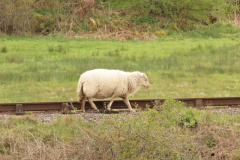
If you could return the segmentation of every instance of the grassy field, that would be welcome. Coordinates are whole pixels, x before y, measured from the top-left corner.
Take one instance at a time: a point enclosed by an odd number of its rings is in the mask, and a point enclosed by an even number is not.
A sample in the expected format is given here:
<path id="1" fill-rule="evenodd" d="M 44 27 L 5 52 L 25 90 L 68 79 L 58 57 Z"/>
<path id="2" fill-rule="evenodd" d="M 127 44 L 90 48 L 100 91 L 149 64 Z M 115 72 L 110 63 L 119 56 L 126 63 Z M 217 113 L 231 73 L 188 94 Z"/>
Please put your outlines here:
<path id="1" fill-rule="evenodd" d="M 135 99 L 142 98 L 166 98 L 189 97 L 205 97 L 228 96 L 239 96 L 239 69 L 240 63 L 238 59 L 240 55 L 239 40 L 236 35 L 217 38 L 207 37 L 193 37 L 188 34 L 183 38 L 175 35 L 162 37 L 151 41 L 128 41 L 88 39 L 69 39 L 62 37 L 46 36 L 48 37 L 22 37 L 8 36 L 0 37 L 0 102 L 24 102 L 47 101 L 63 101 L 71 99 L 76 100 L 76 89 L 79 76 L 84 72 L 91 69 L 99 68 L 118 69 L 126 71 L 140 71 L 146 73 L 151 84 L 149 89 L 140 89 L 135 95 L 129 98 Z"/>
<path id="2" fill-rule="evenodd" d="M 78 78 L 84 72 L 91 69 L 99 68 L 118 69 L 128 71 L 140 71 L 146 73 L 150 82 L 150 89 L 141 89 L 130 99 L 145 98 L 170 98 L 161 107 L 161 112 L 151 109 L 145 112 L 133 114 L 107 115 L 99 115 L 106 118 L 93 123 L 86 123 L 77 115 L 66 115 L 60 116 L 50 123 L 42 123 L 32 115 L 22 116 L 10 116 L 5 120 L 0 120 L 0 159 L 190 159 L 229 159 L 236 160 L 240 159 L 240 131 L 240 118 L 238 113 L 234 115 L 218 112 L 217 114 L 208 110 L 200 110 L 185 107 L 182 103 L 171 100 L 171 98 L 184 97 L 204 97 L 239 96 L 240 62 L 239 34 L 226 31 L 218 37 L 213 30 L 212 32 L 197 33 L 193 32 L 180 36 L 176 34 L 170 34 L 151 41 L 127 41 L 91 39 L 70 39 L 63 37 L 48 36 L 44 37 L 22 37 L 8 36 L 0 37 L 0 103 L 7 102 L 63 101 L 76 100 L 76 93 Z"/>

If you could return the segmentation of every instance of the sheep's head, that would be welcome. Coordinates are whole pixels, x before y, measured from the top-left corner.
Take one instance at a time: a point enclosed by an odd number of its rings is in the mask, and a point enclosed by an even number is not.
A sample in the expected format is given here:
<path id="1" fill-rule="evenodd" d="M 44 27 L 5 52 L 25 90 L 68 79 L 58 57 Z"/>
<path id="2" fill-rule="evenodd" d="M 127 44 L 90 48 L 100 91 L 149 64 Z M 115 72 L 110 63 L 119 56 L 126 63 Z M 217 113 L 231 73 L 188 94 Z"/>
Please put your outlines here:
<path id="1" fill-rule="evenodd" d="M 141 85 L 145 87 L 146 88 L 150 87 L 149 86 L 149 82 L 147 76 L 143 73 L 141 73 L 141 76 L 140 81 Z"/>
<path id="2" fill-rule="evenodd" d="M 135 77 L 138 83 L 138 85 L 142 86 L 146 88 L 150 87 L 149 86 L 149 82 L 147 76 L 145 74 L 138 71 L 136 71 L 132 73 L 132 76 Z"/>

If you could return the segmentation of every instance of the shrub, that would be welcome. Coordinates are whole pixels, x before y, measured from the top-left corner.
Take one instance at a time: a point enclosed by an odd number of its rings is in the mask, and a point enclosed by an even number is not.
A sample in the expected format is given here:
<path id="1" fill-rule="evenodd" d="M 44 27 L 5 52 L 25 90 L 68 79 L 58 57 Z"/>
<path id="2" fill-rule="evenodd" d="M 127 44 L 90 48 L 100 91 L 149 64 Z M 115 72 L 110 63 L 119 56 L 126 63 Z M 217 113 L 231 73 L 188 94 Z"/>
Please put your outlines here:
<path id="1" fill-rule="evenodd" d="M 179 1 L 171 0 L 166 1 L 164 0 L 154 0 L 156 1 L 150 0 L 129 1 L 125 0 L 122 1 L 118 0 L 107 0 L 109 2 L 111 2 L 111 5 L 116 8 L 125 8 L 125 10 L 135 10 L 135 12 L 139 12 L 142 14 L 146 14 L 146 13 L 151 15 L 161 17 L 165 17 L 169 19 L 173 22 L 177 24 L 180 28 L 182 28 L 188 25 L 190 21 L 188 20 L 192 20 L 209 24 L 211 18 L 217 15 L 220 16 L 226 9 L 225 7 L 230 4 L 222 5 L 222 4 L 226 3 L 222 0 L 204 0 L 200 1 L 188 0 L 190 1 L 182 0 L 177 0 Z M 136 21 L 140 22 L 143 21 L 149 23 L 150 23 L 154 20 L 149 16 L 142 16 L 144 17 L 136 18 Z M 213 13 L 213 11 L 215 15 L 213 15 L 209 16 L 209 13 Z M 106 2 L 106 0 L 105 0 L 100 0 L 105 2 Z"/>
<path id="2" fill-rule="evenodd" d="M 181 111 L 176 119 L 176 124 L 182 127 L 194 128 L 197 126 L 198 122 L 198 120 L 194 114 L 191 109 L 186 111 Z"/>

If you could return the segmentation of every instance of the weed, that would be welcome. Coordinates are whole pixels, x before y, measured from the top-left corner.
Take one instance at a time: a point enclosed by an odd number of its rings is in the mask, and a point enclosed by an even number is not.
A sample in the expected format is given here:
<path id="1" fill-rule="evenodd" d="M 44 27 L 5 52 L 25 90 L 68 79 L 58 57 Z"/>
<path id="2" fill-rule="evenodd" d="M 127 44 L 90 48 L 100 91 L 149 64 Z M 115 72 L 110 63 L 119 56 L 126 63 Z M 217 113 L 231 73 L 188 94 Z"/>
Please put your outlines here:
<path id="1" fill-rule="evenodd" d="M 215 146 L 216 144 L 216 142 L 212 141 L 214 140 L 208 139 L 207 142 L 206 142 L 208 147 L 211 148 Z"/>
<path id="2" fill-rule="evenodd" d="M 240 158 L 240 149 L 237 149 L 233 150 L 231 154 L 232 156 L 232 160 L 239 160 Z"/>
<path id="3" fill-rule="evenodd" d="M 20 125 L 22 124 L 24 125 L 29 123 L 30 124 L 38 124 L 39 122 L 39 120 L 38 119 L 31 116 L 31 115 L 27 115 L 25 116 L 21 116 L 23 117 L 19 116 L 21 117 L 11 116 L 8 118 L 8 122 L 6 123 L 12 123 L 12 122 L 16 124 L 16 125 Z"/>
<path id="4" fill-rule="evenodd" d="M 119 58 L 121 53 L 120 53 L 118 49 L 114 50 L 116 51 L 109 51 L 104 55 L 106 56 L 114 58 Z"/>
<path id="5" fill-rule="evenodd" d="M 3 53 L 7 53 L 7 51 L 8 51 L 6 46 L 2 46 L 1 52 Z"/>
<path id="6" fill-rule="evenodd" d="M 48 49 L 49 52 L 54 52 L 54 48 L 51 46 L 49 46 Z"/>
<path id="7" fill-rule="evenodd" d="M 129 49 L 129 47 L 125 46 L 124 47 L 123 43 L 120 49 L 122 51 L 128 51 Z"/>
<path id="8" fill-rule="evenodd" d="M 186 110 L 188 111 L 183 111 L 179 113 L 179 115 L 176 120 L 176 124 L 182 127 L 184 126 L 190 128 L 195 128 L 197 126 L 198 122 L 198 121 L 196 117 L 192 111 L 190 110 Z"/>
<path id="9" fill-rule="evenodd" d="M 19 55 L 12 55 L 14 54 L 6 56 L 5 60 L 6 60 L 7 63 L 15 63 L 19 64 L 24 62 L 23 58 Z"/>
<path id="10" fill-rule="evenodd" d="M 67 47 L 62 45 L 58 45 L 56 46 L 49 46 L 48 48 L 48 52 L 52 53 L 53 52 L 60 53 L 64 53 L 65 54 L 69 51 L 69 47 Z"/>
<path id="11" fill-rule="evenodd" d="M 142 16 L 136 17 L 138 16 L 134 16 L 130 17 L 136 22 L 134 23 L 138 24 L 146 23 L 151 24 L 157 22 L 157 18 L 150 15 L 144 15 L 146 16 Z"/>
<path id="12" fill-rule="evenodd" d="M 99 56 L 99 50 L 92 52 L 92 56 L 94 57 L 97 56 L 95 57 Z"/>
<path id="13" fill-rule="evenodd" d="M 44 15 L 49 14 L 47 13 L 51 13 L 53 15 L 55 12 L 56 14 L 56 9 L 49 7 L 35 7 L 34 10 L 34 12 Z"/>
<path id="14" fill-rule="evenodd" d="M 88 25 L 84 23 L 79 26 L 83 31 L 88 31 L 89 29 Z"/>
<path id="15" fill-rule="evenodd" d="M 115 49 L 115 52 L 118 53 L 120 51 L 117 49 Z"/>

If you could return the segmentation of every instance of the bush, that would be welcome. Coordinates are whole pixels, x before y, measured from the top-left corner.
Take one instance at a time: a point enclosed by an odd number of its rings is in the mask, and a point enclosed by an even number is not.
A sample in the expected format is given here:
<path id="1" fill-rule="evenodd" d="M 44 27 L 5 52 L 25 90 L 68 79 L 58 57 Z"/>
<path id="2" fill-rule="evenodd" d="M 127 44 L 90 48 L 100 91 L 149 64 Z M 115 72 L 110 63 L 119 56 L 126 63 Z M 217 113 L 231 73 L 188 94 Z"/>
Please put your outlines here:
<path id="1" fill-rule="evenodd" d="M 198 124 L 198 120 L 194 114 L 191 109 L 186 111 L 181 111 L 176 119 L 176 124 L 180 126 L 181 127 L 185 127 L 183 126 L 190 128 L 196 128 L 197 124 Z"/>
<path id="2" fill-rule="evenodd" d="M 168 19 L 171 19 L 172 22 L 177 24 L 180 28 L 183 28 L 188 25 L 190 19 L 191 20 L 209 24 L 212 18 L 214 18 L 216 15 L 224 17 L 223 13 L 226 5 L 224 6 L 225 1 L 223 0 L 204 0 L 200 1 L 190 0 L 189 1 L 183 0 L 167 0 L 169 1 L 161 0 L 146 0 L 132 1 L 122 0 L 124 1 L 116 0 L 118 1 L 112 0 L 101 0 L 104 2 L 110 2 L 113 7 L 118 8 L 125 8 L 125 10 L 139 12 L 142 14 L 148 14 L 160 17 L 164 17 Z M 151 22 L 153 19 L 150 18 L 150 16 L 144 16 L 137 20 L 138 21 L 144 21 L 148 23 L 149 21 L 145 18 L 149 17 Z M 215 15 L 212 15 L 209 13 L 213 13 L 213 11 Z"/>

